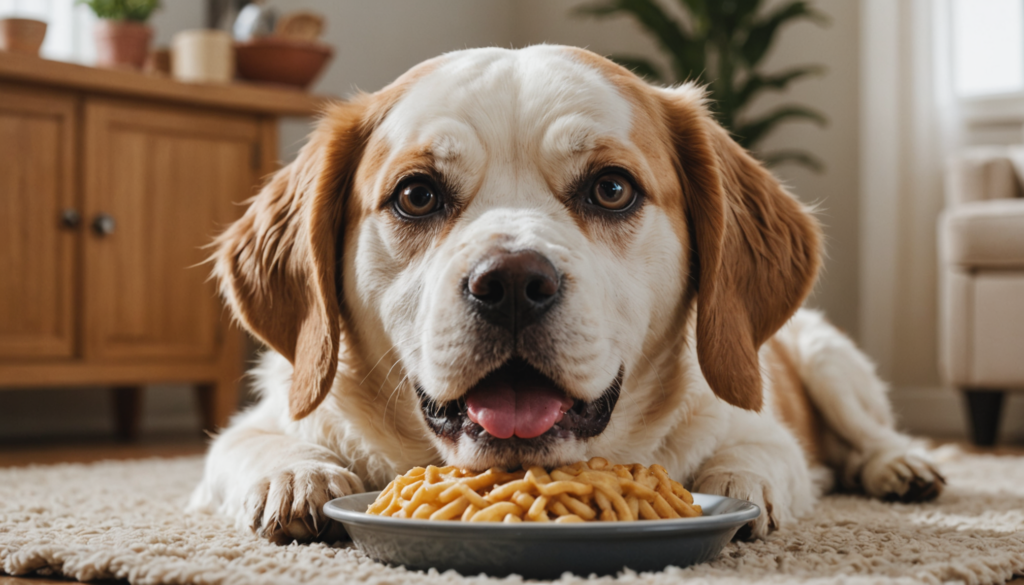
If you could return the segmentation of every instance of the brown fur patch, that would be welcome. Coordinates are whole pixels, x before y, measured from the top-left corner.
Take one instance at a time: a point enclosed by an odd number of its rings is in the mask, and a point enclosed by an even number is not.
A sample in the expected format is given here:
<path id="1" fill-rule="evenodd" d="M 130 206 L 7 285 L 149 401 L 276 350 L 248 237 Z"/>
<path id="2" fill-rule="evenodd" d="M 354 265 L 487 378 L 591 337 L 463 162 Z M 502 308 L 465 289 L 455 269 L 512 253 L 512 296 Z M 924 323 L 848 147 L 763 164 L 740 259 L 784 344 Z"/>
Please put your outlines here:
<path id="1" fill-rule="evenodd" d="M 771 174 L 728 136 L 703 107 L 696 108 L 688 95 L 679 100 L 665 99 L 666 120 L 673 130 L 693 255 L 689 269 L 697 288 L 697 355 L 704 377 L 718 396 L 737 407 L 759 411 L 763 400 L 757 349 L 794 314 L 814 284 L 820 263 L 820 230 L 817 223 L 796 199 L 786 192 Z"/>
<path id="2" fill-rule="evenodd" d="M 765 361 L 767 366 L 773 405 L 776 417 L 796 436 L 810 462 L 818 464 L 823 463 L 822 448 L 822 420 L 819 412 L 812 402 L 799 375 L 794 359 L 784 344 L 773 338 L 766 343 Z"/>
<path id="3" fill-rule="evenodd" d="M 219 237 L 216 272 L 236 316 L 250 331 L 293 363 L 294 371 L 289 401 L 291 413 L 297 419 L 307 415 L 324 399 L 334 380 L 341 327 L 338 317 L 337 261 L 335 239 L 342 217 L 341 194 L 348 189 L 369 129 L 362 123 L 370 98 L 362 95 L 353 101 L 331 105 L 297 160 L 278 172 L 255 198 L 243 217 Z"/>

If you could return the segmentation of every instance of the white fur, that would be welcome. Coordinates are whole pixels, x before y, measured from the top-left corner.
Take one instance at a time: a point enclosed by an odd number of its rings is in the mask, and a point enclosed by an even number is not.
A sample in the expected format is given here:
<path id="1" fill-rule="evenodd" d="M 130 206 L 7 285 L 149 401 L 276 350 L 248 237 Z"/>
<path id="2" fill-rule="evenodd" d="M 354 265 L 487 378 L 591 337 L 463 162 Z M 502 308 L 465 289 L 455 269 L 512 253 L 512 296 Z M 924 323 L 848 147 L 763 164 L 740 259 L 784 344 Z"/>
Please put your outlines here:
<path id="1" fill-rule="evenodd" d="M 797 440 L 776 418 L 770 399 L 760 414 L 739 409 L 716 398 L 698 367 L 692 330 L 682 356 L 660 343 L 684 293 L 686 253 L 664 211 L 645 207 L 636 228 L 621 248 L 600 234 L 585 235 L 556 195 L 581 172 L 597 140 L 612 141 L 628 152 L 643 152 L 629 137 L 634 115 L 630 104 L 601 73 L 569 57 L 562 48 L 542 46 L 517 51 L 478 49 L 443 56 L 435 69 L 414 83 L 375 133 L 393 155 L 368 187 L 378 193 L 395 182 L 388 169 L 410 149 L 431 151 L 441 172 L 457 181 L 466 209 L 444 239 L 425 239 L 412 256 L 385 214 L 369 215 L 346 240 L 343 271 L 344 295 L 372 370 L 364 375 L 341 370 L 330 396 L 312 415 L 296 423 L 287 415 L 291 365 L 275 352 L 266 353 L 254 374 L 262 399 L 254 408 L 237 416 L 211 447 L 204 479 L 193 495 L 191 508 L 222 512 L 267 537 L 309 537 L 323 520 L 319 508 L 327 497 L 381 487 L 411 466 L 442 462 L 481 469 L 494 463 L 465 436 L 455 445 L 442 443 L 425 426 L 411 381 L 439 402 L 456 399 L 509 355 L 481 350 L 488 342 L 475 336 L 469 309 L 461 300 L 459 286 L 467 271 L 496 241 L 510 249 L 536 249 L 562 273 L 570 275 L 562 301 L 546 319 L 546 331 L 552 340 L 543 370 L 573 397 L 588 400 L 599 398 L 622 368 L 625 375 L 620 399 L 607 429 L 591 441 L 567 440 L 535 464 L 574 460 L 599 455 L 615 461 L 663 464 L 674 477 L 700 490 L 750 499 L 766 512 L 751 526 L 758 537 L 808 511 L 831 479 L 827 470 L 810 468 Z M 884 389 L 863 354 L 816 313 L 800 312 L 777 336 L 797 357 L 801 376 L 836 440 L 828 463 L 873 494 L 902 493 L 913 478 L 933 474 L 925 461 L 910 453 L 910 439 L 895 432 Z M 660 376 L 669 364 L 682 373 L 682 388 L 667 392 Z M 670 413 L 655 420 L 647 415 L 653 405 Z"/>

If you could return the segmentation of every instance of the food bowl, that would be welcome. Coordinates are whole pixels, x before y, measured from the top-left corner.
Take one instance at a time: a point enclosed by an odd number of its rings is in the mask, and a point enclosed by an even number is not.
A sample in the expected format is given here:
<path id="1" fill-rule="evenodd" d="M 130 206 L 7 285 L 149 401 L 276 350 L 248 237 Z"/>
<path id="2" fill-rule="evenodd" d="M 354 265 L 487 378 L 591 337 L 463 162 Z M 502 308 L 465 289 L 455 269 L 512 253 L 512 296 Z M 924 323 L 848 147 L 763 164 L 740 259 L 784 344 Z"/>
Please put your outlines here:
<path id="1" fill-rule="evenodd" d="M 325 44 L 274 37 L 262 37 L 243 43 L 236 43 L 236 59 L 238 76 L 245 80 L 275 83 L 307 88 L 318 76 L 333 54 L 332 48 Z"/>
<path id="2" fill-rule="evenodd" d="M 555 579 L 567 571 L 583 577 L 592 574 L 613 575 L 627 567 L 635 571 L 659 571 L 668 566 L 682 567 L 714 560 L 742 526 L 760 516 L 760 509 L 752 503 L 723 496 L 693 493 L 694 502 L 703 508 L 704 516 L 687 518 L 620 522 L 589 522 L 566 524 L 531 522 L 514 523 L 442 521 L 404 519 L 366 514 L 366 509 L 381 492 L 371 492 L 337 498 L 324 505 L 326 516 L 341 523 L 358 548 L 373 559 L 394 566 L 400 565 L 412 570 L 455 570 L 467 577 L 483 573 L 499 577 L 515 573 L 529 579 Z"/>

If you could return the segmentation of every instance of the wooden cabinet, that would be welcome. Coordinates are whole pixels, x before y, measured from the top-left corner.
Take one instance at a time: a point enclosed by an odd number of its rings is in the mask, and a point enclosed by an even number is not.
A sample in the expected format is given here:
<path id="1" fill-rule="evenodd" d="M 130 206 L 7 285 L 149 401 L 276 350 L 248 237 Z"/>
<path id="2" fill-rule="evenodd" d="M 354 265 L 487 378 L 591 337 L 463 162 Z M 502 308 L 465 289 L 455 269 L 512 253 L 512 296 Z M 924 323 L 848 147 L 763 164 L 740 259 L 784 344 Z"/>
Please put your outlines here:
<path id="1" fill-rule="evenodd" d="M 30 92 L 0 85 L 0 356 L 10 359 L 29 359 L 71 357 L 75 350 L 74 253 L 76 234 L 61 223 L 61 212 L 74 208 L 74 147 L 76 140 L 75 99 L 47 92 Z"/>
<path id="2" fill-rule="evenodd" d="M 97 70 L 0 52 L 0 387 L 112 386 L 121 434 L 132 435 L 139 406 L 139 387 L 152 382 L 188 382 L 196 385 L 206 428 L 222 427 L 237 404 L 237 382 L 242 372 L 241 334 L 230 322 L 205 263 L 212 238 L 245 210 L 240 204 L 256 193 L 262 177 L 275 169 L 278 115 L 312 115 L 322 100 L 286 90 L 225 86 L 191 86 L 132 73 Z"/>
<path id="3" fill-rule="evenodd" d="M 96 224 L 84 245 L 84 356 L 100 359 L 129 360 L 158 357 L 203 360 L 216 359 L 222 343 L 221 306 L 205 260 L 210 252 L 203 248 L 220 226 L 228 225 L 243 209 L 235 204 L 252 196 L 259 177 L 259 122 L 249 117 L 199 113 L 91 99 L 85 104 L 84 171 L 84 216 L 95 222 L 108 222 L 106 228 Z"/>

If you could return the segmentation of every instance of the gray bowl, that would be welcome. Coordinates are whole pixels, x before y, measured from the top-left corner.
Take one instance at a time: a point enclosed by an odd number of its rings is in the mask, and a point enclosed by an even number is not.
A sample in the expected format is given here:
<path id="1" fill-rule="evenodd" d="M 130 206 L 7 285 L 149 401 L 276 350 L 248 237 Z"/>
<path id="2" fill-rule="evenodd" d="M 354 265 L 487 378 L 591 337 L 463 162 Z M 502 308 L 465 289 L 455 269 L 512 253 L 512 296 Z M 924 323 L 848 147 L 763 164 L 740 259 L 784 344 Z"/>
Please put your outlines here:
<path id="1" fill-rule="evenodd" d="M 515 573 L 527 578 L 556 578 L 566 571 L 583 576 L 613 574 L 627 567 L 636 571 L 657 571 L 669 566 L 685 567 L 714 559 L 742 525 L 760 516 L 760 509 L 752 503 L 722 496 L 694 494 L 695 503 L 703 507 L 704 517 L 684 519 L 624 522 L 593 522 L 573 524 L 533 523 L 472 523 L 401 519 L 366 514 L 365 510 L 380 492 L 371 492 L 338 498 L 326 504 L 324 510 L 327 516 L 342 523 L 355 544 L 370 557 L 391 565 L 401 565 L 414 570 L 433 568 L 442 571 L 453 569 L 464 575 L 484 574 L 502 576 Z"/>

